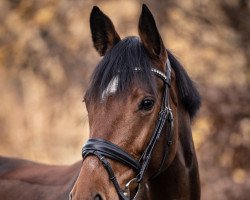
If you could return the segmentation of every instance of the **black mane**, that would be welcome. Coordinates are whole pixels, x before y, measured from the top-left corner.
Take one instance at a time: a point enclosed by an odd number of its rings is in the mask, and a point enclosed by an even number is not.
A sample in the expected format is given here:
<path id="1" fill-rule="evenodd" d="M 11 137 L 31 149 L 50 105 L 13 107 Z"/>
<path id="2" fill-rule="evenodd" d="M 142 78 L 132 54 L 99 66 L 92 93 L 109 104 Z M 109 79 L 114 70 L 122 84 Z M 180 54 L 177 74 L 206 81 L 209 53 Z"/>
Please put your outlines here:
<path id="1" fill-rule="evenodd" d="M 171 66 L 175 72 L 176 77 L 176 81 L 178 89 L 178 94 L 184 107 L 187 111 L 192 119 L 194 116 L 199 109 L 201 105 L 201 98 L 199 93 L 193 82 L 190 78 L 185 70 L 181 64 L 174 56 L 169 50 L 167 50 L 169 59 L 171 64 Z"/>
<path id="2" fill-rule="evenodd" d="M 143 87 L 145 87 L 153 92 L 156 92 L 156 84 L 151 72 L 151 69 L 153 66 L 148 55 L 146 51 L 142 45 L 138 37 L 127 37 L 119 42 L 109 51 L 106 54 L 100 62 L 93 73 L 89 88 L 88 89 L 85 96 L 87 99 L 94 101 L 100 100 L 103 92 L 105 90 L 112 79 L 117 76 L 119 77 L 119 82 L 116 94 L 122 94 L 127 91 L 133 83 L 134 80 L 139 80 Z M 168 54 L 171 65 L 176 75 L 176 79 L 178 90 L 178 94 L 184 107 L 187 111 L 192 118 L 199 108 L 201 103 L 200 96 L 192 81 L 187 74 L 183 67 L 173 55 L 169 50 Z M 141 68 L 140 72 L 133 70 L 136 68 Z"/>

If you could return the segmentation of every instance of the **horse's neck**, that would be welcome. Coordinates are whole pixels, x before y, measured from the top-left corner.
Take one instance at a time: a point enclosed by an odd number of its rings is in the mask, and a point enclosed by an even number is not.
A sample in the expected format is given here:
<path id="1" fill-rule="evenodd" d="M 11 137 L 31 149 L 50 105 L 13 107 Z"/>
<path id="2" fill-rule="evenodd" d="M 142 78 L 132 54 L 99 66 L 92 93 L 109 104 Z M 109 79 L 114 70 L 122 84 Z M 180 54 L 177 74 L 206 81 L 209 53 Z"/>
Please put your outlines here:
<path id="1" fill-rule="evenodd" d="M 150 183 L 151 193 L 151 199 L 155 199 L 160 200 L 162 199 L 167 200 L 200 200 L 200 185 L 199 178 L 198 165 L 192 138 L 190 127 L 183 127 L 179 129 L 179 138 L 180 138 L 179 142 L 176 156 L 171 164 L 166 171 L 161 174 L 160 176 Z"/>

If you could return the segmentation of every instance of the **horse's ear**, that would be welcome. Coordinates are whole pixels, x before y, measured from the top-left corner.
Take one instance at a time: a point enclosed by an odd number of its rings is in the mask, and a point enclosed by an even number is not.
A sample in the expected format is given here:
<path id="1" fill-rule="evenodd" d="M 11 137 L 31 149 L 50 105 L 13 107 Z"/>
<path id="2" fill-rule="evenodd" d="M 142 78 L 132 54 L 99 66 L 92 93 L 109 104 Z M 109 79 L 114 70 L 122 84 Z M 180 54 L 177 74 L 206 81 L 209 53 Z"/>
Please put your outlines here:
<path id="1" fill-rule="evenodd" d="M 92 39 L 94 44 L 94 46 L 100 55 L 102 56 L 117 43 L 120 41 L 120 38 L 116 31 L 112 22 L 109 18 L 109 17 L 104 14 L 97 6 L 94 6 L 91 13 L 90 18 L 90 26 L 92 35 Z"/>
<path id="2" fill-rule="evenodd" d="M 139 34 L 143 45 L 146 49 L 148 52 L 150 57 L 155 60 L 159 60 L 165 63 L 166 62 L 167 54 L 166 49 L 164 45 L 161 37 L 158 31 L 153 15 L 145 4 L 143 4 L 142 8 L 142 12 L 139 21 L 139 25 L 138 30 L 139 28 Z"/>

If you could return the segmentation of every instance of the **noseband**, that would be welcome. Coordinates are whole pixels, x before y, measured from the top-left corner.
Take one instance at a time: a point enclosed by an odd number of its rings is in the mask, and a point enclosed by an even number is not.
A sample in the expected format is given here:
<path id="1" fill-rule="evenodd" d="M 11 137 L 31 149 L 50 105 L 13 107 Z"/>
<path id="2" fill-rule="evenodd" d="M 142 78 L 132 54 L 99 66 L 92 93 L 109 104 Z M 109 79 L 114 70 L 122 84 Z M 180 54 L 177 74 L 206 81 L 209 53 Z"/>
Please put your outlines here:
<path id="1" fill-rule="evenodd" d="M 90 155 L 94 155 L 98 157 L 102 164 L 105 168 L 108 174 L 110 179 L 113 183 L 118 195 L 121 200 L 128 200 L 135 199 L 139 189 L 140 184 L 144 176 L 149 164 L 152 154 L 157 142 L 162 134 L 162 130 L 166 122 L 169 124 L 168 128 L 167 139 L 167 143 L 165 146 L 165 151 L 164 155 L 161 160 L 160 166 L 158 170 L 151 178 L 152 180 L 159 175 L 163 170 L 164 164 L 168 157 L 170 147 L 172 143 L 173 131 L 173 116 L 169 101 L 170 96 L 169 91 L 171 80 L 171 67 L 169 59 L 167 59 L 167 69 L 165 74 L 155 68 L 151 68 L 151 72 L 161 79 L 164 83 L 164 92 L 161 107 L 154 131 L 149 142 L 140 159 L 138 161 L 118 146 L 108 141 L 99 138 L 97 139 L 89 139 L 83 147 L 82 151 L 82 155 L 83 159 Z M 126 185 L 124 192 L 119 185 L 116 177 L 110 164 L 106 158 L 117 161 L 132 168 L 137 174 L 136 177 L 129 181 Z M 137 191 L 135 196 L 133 197 L 130 196 L 130 188 L 133 184 L 137 186 Z M 136 68 L 133 70 L 139 71 L 142 69 Z"/>

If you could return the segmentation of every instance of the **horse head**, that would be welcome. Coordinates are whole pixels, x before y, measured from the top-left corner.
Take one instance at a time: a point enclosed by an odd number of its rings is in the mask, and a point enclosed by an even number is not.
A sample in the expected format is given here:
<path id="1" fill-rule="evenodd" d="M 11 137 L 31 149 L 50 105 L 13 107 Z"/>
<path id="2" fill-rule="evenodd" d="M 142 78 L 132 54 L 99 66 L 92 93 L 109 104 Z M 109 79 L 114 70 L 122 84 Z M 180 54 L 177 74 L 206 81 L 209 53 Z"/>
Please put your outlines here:
<path id="1" fill-rule="evenodd" d="M 71 193 L 71 198 L 75 200 L 86 200 L 145 199 L 159 199 L 159 191 L 156 186 L 164 189 L 163 176 L 167 177 L 167 171 L 175 161 L 180 154 L 179 162 L 186 166 L 185 152 L 180 152 L 182 144 L 180 140 L 182 132 L 188 132 L 186 138 L 193 155 L 190 131 L 190 119 L 199 107 L 199 95 L 188 78 L 184 81 L 176 80 L 187 76 L 183 68 L 175 69 L 178 62 L 169 51 L 167 51 L 158 30 L 153 16 L 145 4 L 143 5 L 138 27 L 139 37 L 128 37 L 121 40 L 112 22 L 97 6 L 93 7 L 90 18 L 90 25 L 94 47 L 103 58 L 97 66 L 93 74 L 91 81 L 84 98 L 89 118 L 90 138 L 83 148 L 83 163 L 80 173 Z M 189 88 L 183 84 L 191 84 L 193 91 Z M 180 91 L 181 86 L 184 91 Z"/>

